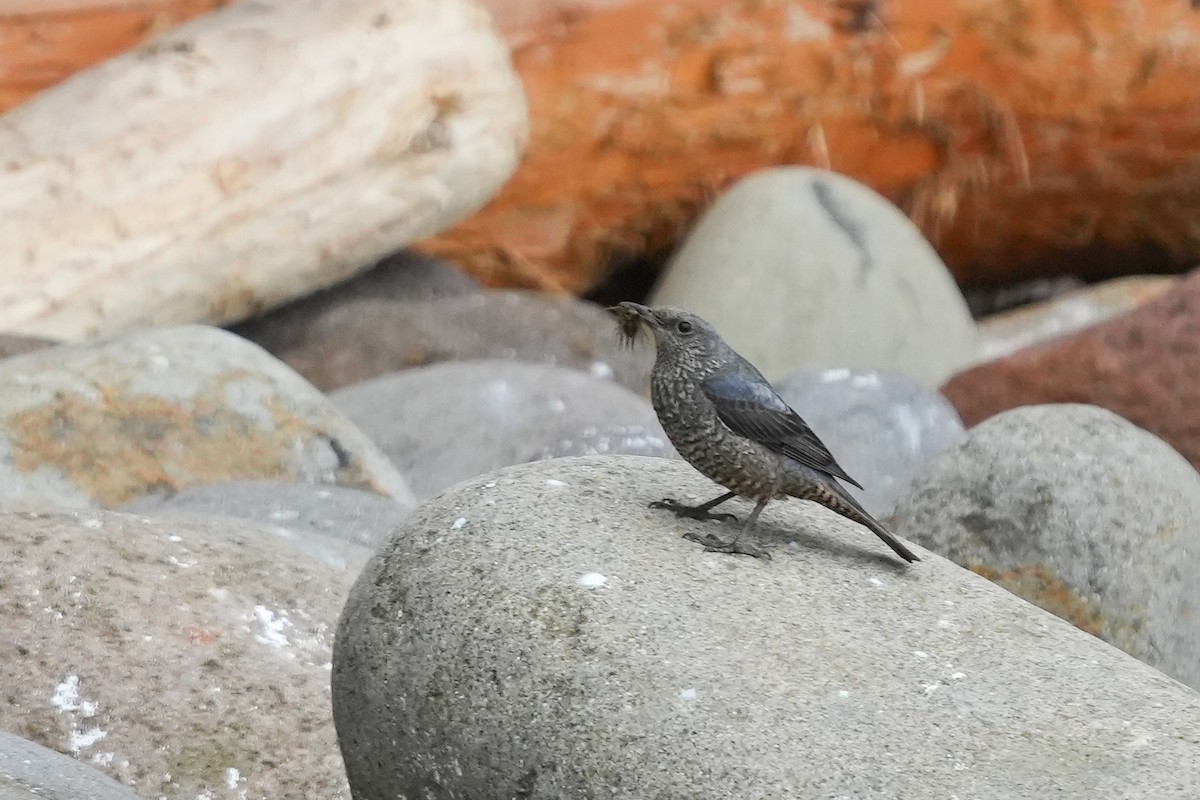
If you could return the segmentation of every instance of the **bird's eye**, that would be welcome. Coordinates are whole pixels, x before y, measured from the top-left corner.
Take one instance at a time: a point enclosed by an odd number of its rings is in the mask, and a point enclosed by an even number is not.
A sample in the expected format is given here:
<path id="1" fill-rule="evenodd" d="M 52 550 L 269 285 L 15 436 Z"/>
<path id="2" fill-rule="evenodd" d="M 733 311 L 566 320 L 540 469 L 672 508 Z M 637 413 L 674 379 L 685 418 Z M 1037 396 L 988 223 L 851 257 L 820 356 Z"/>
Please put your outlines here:
<path id="1" fill-rule="evenodd" d="M 676 327 L 677 331 L 681 334 L 688 334 L 693 331 L 693 324 L 686 320 L 681 320 L 677 322 Z"/>

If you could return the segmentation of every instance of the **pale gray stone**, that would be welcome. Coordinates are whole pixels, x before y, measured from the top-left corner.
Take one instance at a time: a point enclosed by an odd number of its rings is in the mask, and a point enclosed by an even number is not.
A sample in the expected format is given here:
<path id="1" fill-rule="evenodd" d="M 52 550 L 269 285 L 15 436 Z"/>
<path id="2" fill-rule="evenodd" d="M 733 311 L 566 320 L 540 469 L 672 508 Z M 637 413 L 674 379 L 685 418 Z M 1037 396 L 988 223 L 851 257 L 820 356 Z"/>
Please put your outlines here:
<path id="1" fill-rule="evenodd" d="M 620 456 L 549 460 L 513 467 L 465 483 L 420 506 L 361 573 L 339 621 L 333 658 L 333 712 L 355 799 L 512 800 L 687 798 L 691 800 L 810 798 L 983 798 L 990 800 L 1123 800 L 1144 797 L 1192 800 L 1200 783 L 1200 696 L 1168 677 L 930 552 L 908 568 L 899 564 L 871 533 L 816 505 L 792 500 L 768 505 L 753 536 L 775 556 L 769 561 L 706 552 L 680 535 L 701 528 L 729 532 L 733 525 L 681 519 L 645 505 L 666 495 L 688 501 L 713 495 L 713 485 L 678 460 Z"/>
<path id="2" fill-rule="evenodd" d="M 652 303 L 685 307 L 711 322 L 732 346 L 773 380 L 801 369 L 836 367 L 895 370 L 933 388 L 971 361 L 975 351 L 975 327 L 964 300 L 949 272 L 917 229 L 897 208 L 868 188 L 842 175 L 810 168 L 782 167 L 759 171 L 735 183 L 702 215 L 652 293 Z"/>
<path id="3" fill-rule="evenodd" d="M 799 413 L 833 453 L 839 464 L 865 488 L 861 491 L 847 485 L 847 489 L 876 517 L 890 514 L 900 493 L 932 458 L 963 436 L 962 422 L 953 406 L 935 390 L 927 389 L 902 373 L 843 369 L 830 369 L 795 373 L 776 382 L 775 389 Z"/>
<path id="4" fill-rule="evenodd" d="M 0 731 L 0 800 L 137 800 L 137 795 L 89 765 L 4 731 Z"/>
<path id="5" fill-rule="evenodd" d="M 934 460 L 900 500 L 895 517 L 898 532 L 980 573 L 1195 688 L 1200 688 L 1200 496 L 1200 477 L 1184 458 L 1163 441 L 1107 410 L 1085 405 L 1065 404 L 1017 408 L 998 415 L 971 429 L 963 441 Z"/>
<path id="6" fill-rule="evenodd" d="M 251 520 L 265 524 L 306 552 L 339 567 L 360 566 L 374 549 L 387 540 L 411 509 L 411 505 L 363 491 L 341 487 L 259 481 L 234 481 L 185 489 L 177 493 L 144 496 L 122 507 L 122 511 L 153 516 L 219 515 Z"/>
<path id="7" fill-rule="evenodd" d="M 500 467 L 539 459 L 550 448 L 605 426 L 637 426 L 656 440 L 668 441 L 648 400 L 611 381 L 552 365 L 492 360 L 443 363 L 395 373 L 332 392 L 330 396 L 342 411 L 376 442 L 400 469 L 419 498 L 427 498 L 450 485 Z"/>
<path id="8" fill-rule="evenodd" d="M 603 307 L 571 297 L 532 292 L 498 290 L 405 303 L 362 297 L 340 303 L 285 337 L 258 337 L 269 350 L 317 386 L 328 391 L 401 370 L 449 361 L 500 359 L 558 365 L 613 380 L 638 392 L 646 390 L 653 357 L 652 348 L 622 348 L 613 318 Z"/>

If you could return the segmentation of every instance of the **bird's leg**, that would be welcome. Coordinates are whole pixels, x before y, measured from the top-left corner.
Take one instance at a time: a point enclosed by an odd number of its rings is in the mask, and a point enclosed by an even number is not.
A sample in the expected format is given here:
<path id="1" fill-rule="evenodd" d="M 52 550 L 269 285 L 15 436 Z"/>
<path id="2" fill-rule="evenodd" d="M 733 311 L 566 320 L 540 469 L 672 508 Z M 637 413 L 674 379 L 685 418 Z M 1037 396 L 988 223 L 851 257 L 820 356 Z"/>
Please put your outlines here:
<path id="1" fill-rule="evenodd" d="M 724 521 L 738 519 L 733 514 L 723 513 L 712 513 L 710 509 L 736 496 L 736 492 L 731 491 L 712 500 L 697 506 L 688 506 L 670 498 L 649 503 L 649 507 L 671 510 L 678 516 L 702 520 L 715 520 Z"/>
<path id="2" fill-rule="evenodd" d="M 770 559 L 770 555 L 764 551 L 746 544 L 739 543 L 741 538 L 745 536 L 753 527 L 759 515 L 769 500 L 760 500 L 756 505 L 739 533 L 728 543 L 722 541 L 712 534 L 701 535 L 696 533 L 685 534 L 684 538 L 697 542 L 705 546 L 705 550 L 709 552 L 720 552 L 732 554 L 742 554 L 760 558 Z"/>

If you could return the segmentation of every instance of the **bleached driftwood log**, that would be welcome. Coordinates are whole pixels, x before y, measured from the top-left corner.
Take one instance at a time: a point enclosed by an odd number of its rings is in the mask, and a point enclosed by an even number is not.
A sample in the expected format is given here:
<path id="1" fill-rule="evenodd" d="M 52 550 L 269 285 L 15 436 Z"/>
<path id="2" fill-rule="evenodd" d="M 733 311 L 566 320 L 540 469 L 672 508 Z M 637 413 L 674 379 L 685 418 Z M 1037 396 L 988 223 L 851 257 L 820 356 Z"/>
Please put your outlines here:
<path id="1" fill-rule="evenodd" d="M 343 279 L 389 251 L 450 225 L 488 200 L 514 169 L 529 126 L 522 88 L 488 14 L 471 0 L 246 0 L 193 21 L 75 76 L 0 117 L 0 329 L 79 340 L 143 324 L 233 320 Z"/>

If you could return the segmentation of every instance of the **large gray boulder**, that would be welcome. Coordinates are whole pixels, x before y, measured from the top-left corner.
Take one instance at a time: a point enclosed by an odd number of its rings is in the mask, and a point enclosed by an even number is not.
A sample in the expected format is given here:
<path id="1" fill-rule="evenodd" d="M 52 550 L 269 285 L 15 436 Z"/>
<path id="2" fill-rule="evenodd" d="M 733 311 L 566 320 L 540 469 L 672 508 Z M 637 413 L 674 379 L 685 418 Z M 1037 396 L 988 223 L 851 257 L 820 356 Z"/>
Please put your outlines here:
<path id="1" fill-rule="evenodd" d="M 1200 782 L 1200 697 L 1179 683 L 969 572 L 928 552 L 918 564 L 903 567 L 870 533 L 815 505 L 793 501 L 769 505 L 754 537 L 775 555 L 771 561 L 709 553 L 679 535 L 708 525 L 645 507 L 665 495 L 687 500 L 710 497 L 715 488 L 681 461 L 639 457 L 589 457 L 536 462 L 480 477 L 425 503 L 371 560 L 352 589 L 337 629 L 332 676 L 334 718 L 356 800 L 511 800 L 687 798 L 693 800 L 808 798 L 948 798 L 1114 800 L 1135 797 L 1192 799 Z"/>
<path id="2" fill-rule="evenodd" d="M 115 507 L 145 494 L 237 479 L 268 479 L 361 488 L 411 503 L 411 492 L 394 466 L 324 395 L 259 347 L 217 328 L 194 325 L 137 331 L 89 344 L 64 345 L 0 361 L 0 502 L 36 507 Z"/>
<path id="3" fill-rule="evenodd" d="M 229 518 L 156 520 L 109 512 L 89 511 L 72 513 L 0 513 L 0 642 L 5 650 L 0 662 L 0 728 L 86 762 L 149 798 L 227 800 L 306 797 L 345 800 L 348 792 L 329 710 L 328 682 L 333 626 L 355 574 L 304 556 L 268 527 Z"/>
<path id="4" fill-rule="evenodd" d="M 1193 467 L 1165 442 L 1111 412 L 1093 406 L 1066 404 L 1018 408 L 998 415 L 971 429 L 963 441 L 933 461 L 898 503 L 895 520 L 900 533 L 967 567 L 1190 685 L 1200 689 L 1200 478 Z"/>
<path id="5" fill-rule="evenodd" d="M 713 323 L 731 345 L 772 379 L 803 369 L 833 367 L 893 370 L 903 372 L 927 386 L 936 386 L 974 358 L 975 327 L 964 300 L 949 272 L 915 226 L 892 204 L 862 184 L 835 173 L 804 167 L 782 167 L 760 171 L 738 181 L 704 213 L 670 263 L 652 294 L 653 303 L 686 307 Z"/>
<path id="6" fill-rule="evenodd" d="M 455 483 L 501 467 L 553 455 L 581 439 L 604 438 L 609 449 L 622 445 L 622 437 L 600 433 L 614 428 L 639 431 L 623 443 L 639 447 L 648 440 L 670 446 L 649 401 L 614 382 L 562 367 L 500 360 L 484 360 L 443 363 L 394 373 L 335 391 L 329 397 L 393 460 L 420 499 L 428 497 Z"/>

